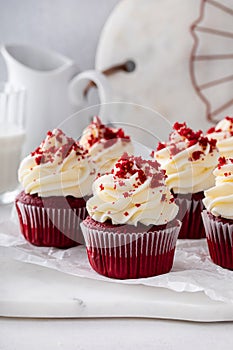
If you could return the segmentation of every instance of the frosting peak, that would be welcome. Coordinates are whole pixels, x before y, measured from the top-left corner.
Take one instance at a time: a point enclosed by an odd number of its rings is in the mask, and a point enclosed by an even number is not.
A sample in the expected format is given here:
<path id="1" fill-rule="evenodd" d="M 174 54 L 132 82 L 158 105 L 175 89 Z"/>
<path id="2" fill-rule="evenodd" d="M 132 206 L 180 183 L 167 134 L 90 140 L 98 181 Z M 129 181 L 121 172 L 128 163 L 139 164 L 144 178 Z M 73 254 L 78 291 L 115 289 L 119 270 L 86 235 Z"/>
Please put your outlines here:
<path id="1" fill-rule="evenodd" d="M 157 161 L 145 160 L 140 157 L 129 156 L 125 153 L 116 163 L 111 173 L 100 176 L 96 179 L 93 185 L 93 197 L 88 200 L 87 205 L 87 209 L 91 217 L 98 222 L 104 222 L 109 219 L 114 224 L 128 224 L 137 226 L 138 222 L 147 225 L 158 225 L 165 224 L 174 219 L 178 211 L 178 207 L 174 202 L 174 198 L 167 187 L 164 183 L 165 176 L 165 172 L 161 170 Z"/>
<path id="2" fill-rule="evenodd" d="M 220 157 L 219 160 L 218 167 L 214 170 L 215 180 L 215 186 L 205 191 L 205 197 L 203 201 L 205 206 L 213 215 L 217 216 L 221 216 L 224 218 L 233 220 L 233 214 L 232 210 L 233 202 L 233 158 L 228 159 L 224 157 Z"/>
<path id="3" fill-rule="evenodd" d="M 54 129 L 53 132 L 49 131 L 46 138 L 37 149 L 33 153 L 32 151 L 30 156 L 35 157 L 35 161 L 37 165 L 49 163 L 53 163 L 55 161 L 63 162 L 69 155 L 73 150 L 77 156 L 83 157 L 88 152 L 72 138 L 66 136 L 62 130 L 58 129 Z"/>
<path id="4" fill-rule="evenodd" d="M 79 198 L 87 195 L 91 193 L 91 187 L 95 172 L 94 166 L 90 160 L 86 150 L 73 139 L 67 136 L 59 129 L 54 129 L 53 132 L 49 131 L 45 139 L 38 148 L 34 151 L 21 162 L 19 169 L 19 180 L 22 184 L 26 193 L 37 194 L 42 197 L 55 196 L 66 196 L 70 195 Z"/>
<path id="5" fill-rule="evenodd" d="M 110 171 L 113 167 L 118 158 L 125 152 L 132 154 L 133 152 L 133 146 L 130 137 L 126 135 L 122 128 L 116 129 L 105 125 L 101 122 L 100 117 L 94 117 L 92 122 L 83 132 L 82 136 L 80 140 L 80 144 L 86 149 L 98 168 L 98 172 L 102 174 Z"/>
<path id="6" fill-rule="evenodd" d="M 192 129 L 187 127 L 186 123 L 174 123 L 173 130 L 169 136 L 169 141 L 165 143 L 158 143 L 157 151 L 152 154 L 166 171 L 167 176 L 166 183 L 175 193 L 196 193 L 204 190 L 210 187 L 214 184 L 214 177 L 211 173 L 217 164 L 218 152 L 216 146 L 216 140 L 205 137 L 201 131 L 194 132 Z"/>
<path id="7" fill-rule="evenodd" d="M 160 168 L 159 162 L 150 160 L 145 160 L 140 157 L 129 156 L 125 152 L 122 157 L 118 161 L 115 165 L 112 172 L 116 178 L 120 178 L 127 179 L 136 174 L 137 185 L 141 185 L 148 179 L 150 179 L 150 187 L 153 188 L 164 185 L 164 180 L 166 177 L 166 172 Z"/>
<path id="8" fill-rule="evenodd" d="M 124 133 L 123 129 L 121 128 L 118 129 L 109 127 L 102 123 L 99 117 L 95 116 L 93 119 L 92 123 L 85 129 L 82 136 L 80 140 L 80 143 L 84 148 L 89 149 L 95 144 L 99 142 L 103 144 L 104 148 L 107 148 L 111 146 L 115 143 L 116 143 L 118 139 L 121 139 L 125 141 L 123 142 L 130 142 L 130 137 Z"/>
<path id="9" fill-rule="evenodd" d="M 217 146 L 219 150 L 220 154 L 220 155 L 228 157 L 233 157 L 233 117 L 228 116 L 223 119 L 214 127 L 210 128 L 207 132 L 207 137 L 209 138 L 213 138 L 217 140 Z"/>

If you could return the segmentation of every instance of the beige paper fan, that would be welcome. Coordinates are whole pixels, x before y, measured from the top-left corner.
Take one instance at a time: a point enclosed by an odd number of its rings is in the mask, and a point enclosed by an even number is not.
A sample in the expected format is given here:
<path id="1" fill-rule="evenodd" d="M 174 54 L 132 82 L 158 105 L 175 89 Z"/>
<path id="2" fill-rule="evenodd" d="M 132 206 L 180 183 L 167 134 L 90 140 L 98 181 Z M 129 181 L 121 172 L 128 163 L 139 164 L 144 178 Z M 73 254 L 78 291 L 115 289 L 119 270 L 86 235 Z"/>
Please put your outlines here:
<path id="1" fill-rule="evenodd" d="M 206 115 L 207 119 L 214 122 L 220 119 L 225 115 L 233 115 L 233 0 L 202 0 L 201 2 L 199 18 L 191 25 L 191 32 L 194 40 L 194 44 L 191 55 L 190 66 L 190 72 L 193 85 L 198 95 L 204 103 L 206 107 Z"/>

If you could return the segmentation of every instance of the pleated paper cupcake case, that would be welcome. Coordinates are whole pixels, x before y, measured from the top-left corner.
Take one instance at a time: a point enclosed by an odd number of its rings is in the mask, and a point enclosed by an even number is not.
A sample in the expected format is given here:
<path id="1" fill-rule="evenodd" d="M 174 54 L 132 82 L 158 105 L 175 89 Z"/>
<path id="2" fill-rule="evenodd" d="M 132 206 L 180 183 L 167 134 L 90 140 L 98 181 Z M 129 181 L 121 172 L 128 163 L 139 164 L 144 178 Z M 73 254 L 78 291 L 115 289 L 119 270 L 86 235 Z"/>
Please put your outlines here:
<path id="1" fill-rule="evenodd" d="M 155 232 L 131 233 L 113 233 L 91 229 L 81 224 L 86 245 L 89 261 L 94 270 L 101 274 L 109 277 L 122 279 L 131 278 L 139 278 L 152 276 L 165 273 L 171 270 L 173 262 L 176 242 L 179 230 L 178 226 Z"/>
<path id="2" fill-rule="evenodd" d="M 88 215 L 85 207 L 71 209 L 71 208 L 60 209 L 54 208 L 48 208 L 38 207 L 17 202 L 16 205 L 20 223 L 20 228 L 22 233 L 27 240 L 34 245 L 61 248 L 69 248 L 83 243 L 83 238 L 80 226 L 81 221 Z"/>

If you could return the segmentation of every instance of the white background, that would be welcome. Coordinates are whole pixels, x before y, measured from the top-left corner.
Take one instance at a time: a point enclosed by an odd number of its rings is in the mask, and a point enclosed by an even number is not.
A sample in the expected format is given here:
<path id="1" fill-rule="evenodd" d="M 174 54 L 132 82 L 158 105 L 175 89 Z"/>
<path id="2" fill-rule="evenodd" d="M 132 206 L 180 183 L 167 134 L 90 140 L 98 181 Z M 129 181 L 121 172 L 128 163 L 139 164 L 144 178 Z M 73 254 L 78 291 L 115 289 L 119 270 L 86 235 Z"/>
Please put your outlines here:
<path id="1" fill-rule="evenodd" d="M 0 0 L 0 44 L 7 43 L 17 43 L 32 44 L 53 49 L 75 60 L 80 68 L 82 70 L 94 67 L 94 61 L 96 48 L 101 30 L 108 16 L 114 7 L 118 2 L 118 0 Z M 6 70 L 2 58 L 0 58 L 0 80 L 6 79 Z"/>

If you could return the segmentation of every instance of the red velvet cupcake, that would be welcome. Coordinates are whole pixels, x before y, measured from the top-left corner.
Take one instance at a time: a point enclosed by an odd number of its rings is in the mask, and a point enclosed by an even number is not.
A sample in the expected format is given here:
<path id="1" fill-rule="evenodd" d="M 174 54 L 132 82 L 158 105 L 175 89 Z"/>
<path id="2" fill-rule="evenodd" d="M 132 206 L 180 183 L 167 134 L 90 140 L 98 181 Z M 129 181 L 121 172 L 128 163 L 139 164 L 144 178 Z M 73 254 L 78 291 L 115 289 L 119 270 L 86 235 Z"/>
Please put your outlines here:
<path id="1" fill-rule="evenodd" d="M 185 123 L 175 123 L 171 134 L 167 143 L 158 143 L 157 151 L 152 154 L 166 171 L 167 176 L 166 183 L 174 195 L 176 203 L 179 207 L 179 212 L 177 217 L 182 223 L 181 229 L 179 234 L 179 238 L 188 239 L 196 239 L 205 238 L 205 231 L 201 217 L 201 213 L 204 207 L 202 200 L 204 197 L 204 191 L 214 185 L 213 171 L 216 166 L 219 153 L 216 147 L 216 140 L 206 138 L 201 131 L 194 132 L 193 130 L 187 127 Z"/>
<path id="2" fill-rule="evenodd" d="M 233 270 L 233 192 L 233 158 L 226 159 L 225 157 L 220 157 L 218 166 L 213 173 L 216 177 L 216 185 L 205 192 L 205 198 L 203 201 L 207 210 L 203 211 L 202 216 L 205 228 L 210 255 L 213 262 L 221 267 Z"/>
<path id="3" fill-rule="evenodd" d="M 217 141 L 217 146 L 219 150 L 221 156 L 229 158 L 233 158 L 233 117 L 227 116 L 221 120 L 217 125 L 209 129 L 206 136 L 209 138 L 216 139 Z"/>
<path id="4" fill-rule="evenodd" d="M 121 128 L 117 129 L 106 125 L 102 123 L 99 117 L 95 116 L 92 121 L 88 127 L 84 129 L 80 140 L 80 144 L 87 150 L 92 160 L 95 164 L 99 174 L 104 174 L 110 171 L 114 165 L 117 160 L 126 152 L 129 154 L 133 154 L 134 148 L 130 136 L 125 134 L 124 130 Z"/>
<path id="5" fill-rule="evenodd" d="M 90 215 L 81 224 L 86 245 L 89 261 L 93 269 L 97 272 L 107 277 L 123 279 L 149 277 L 169 272 L 172 267 L 176 242 L 181 223 L 174 219 L 178 212 L 178 208 L 171 193 L 164 183 L 165 172 L 159 168 L 159 164 L 155 161 L 144 160 L 140 157 L 135 157 L 124 154 L 115 165 L 111 173 L 98 177 L 95 181 L 93 187 L 93 197 L 87 201 L 87 209 Z"/>
<path id="6" fill-rule="evenodd" d="M 15 203 L 19 219 L 20 227 L 22 233 L 27 240 L 34 245 L 61 248 L 68 248 L 79 244 L 83 242 L 83 238 L 79 223 L 87 216 L 86 205 L 86 200 L 89 196 L 91 192 L 91 187 L 95 174 L 95 169 L 86 151 L 76 142 L 71 138 L 67 137 L 61 130 L 56 129 L 52 132 L 48 132 L 47 137 L 38 148 L 23 160 L 19 169 L 19 179 L 24 189 L 16 198 Z"/>

